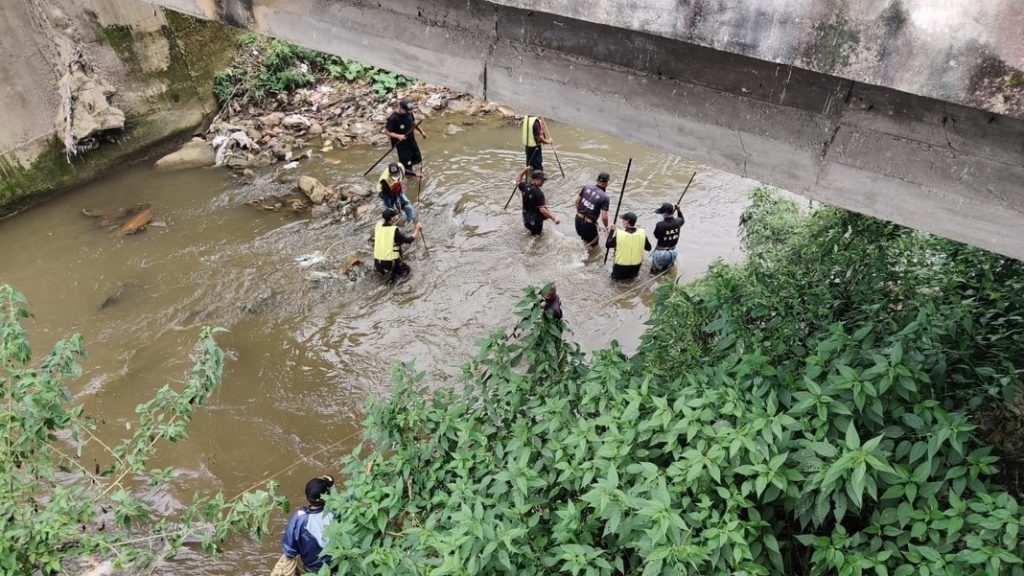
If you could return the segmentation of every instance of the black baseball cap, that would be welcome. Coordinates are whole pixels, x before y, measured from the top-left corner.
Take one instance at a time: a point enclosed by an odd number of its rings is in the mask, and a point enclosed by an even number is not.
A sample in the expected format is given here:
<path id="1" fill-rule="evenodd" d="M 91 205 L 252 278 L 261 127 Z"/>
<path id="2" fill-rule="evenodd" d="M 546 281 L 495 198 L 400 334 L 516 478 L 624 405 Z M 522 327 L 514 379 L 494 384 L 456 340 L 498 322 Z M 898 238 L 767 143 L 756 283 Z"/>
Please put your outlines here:
<path id="1" fill-rule="evenodd" d="M 305 486 L 305 495 L 310 504 L 316 505 L 323 504 L 322 496 L 329 491 L 334 484 L 334 478 L 328 475 L 323 476 L 311 479 Z"/>
<path id="2" fill-rule="evenodd" d="M 597 177 L 597 181 L 600 182 L 609 182 L 610 178 L 609 174 L 605 172 L 601 172 Z"/>
<path id="3" fill-rule="evenodd" d="M 401 172 L 399 165 L 396 163 L 390 163 L 388 167 L 388 170 L 391 175 L 399 175 Z"/>
<path id="4" fill-rule="evenodd" d="M 538 179 L 544 181 L 548 179 L 545 173 L 541 170 L 533 170 L 531 177 L 531 179 Z"/>
<path id="5" fill-rule="evenodd" d="M 411 106 L 410 103 L 406 100 L 401 100 L 398 104 L 401 110 L 406 111 L 406 112 L 410 111 Z"/>
<path id="6" fill-rule="evenodd" d="M 382 216 L 385 222 L 397 216 L 399 213 L 398 211 L 391 208 L 386 208 L 383 212 Z"/>
<path id="7" fill-rule="evenodd" d="M 635 224 L 637 220 L 637 215 L 631 212 L 628 212 L 622 216 L 621 219 L 626 221 L 630 223 L 631 224 Z"/>
<path id="8" fill-rule="evenodd" d="M 660 214 L 671 214 L 674 212 L 674 208 L 672 204 L 667 203 L 663 203 L 659 208 L 655 210 L 655 213 Z"/>

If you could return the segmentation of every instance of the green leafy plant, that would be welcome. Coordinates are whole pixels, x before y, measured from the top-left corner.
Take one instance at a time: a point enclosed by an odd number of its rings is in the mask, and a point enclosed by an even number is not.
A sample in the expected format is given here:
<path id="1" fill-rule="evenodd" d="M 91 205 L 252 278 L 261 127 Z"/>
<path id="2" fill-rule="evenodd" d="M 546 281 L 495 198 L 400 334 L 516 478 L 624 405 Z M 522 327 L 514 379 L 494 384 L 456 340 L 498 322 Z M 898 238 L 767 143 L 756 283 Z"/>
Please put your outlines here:
<path id="1" fill-rule="evenodd" d="M 267 491 L 244 493 L 229 501 L 221 495 L 197 499 L 176 518 L 156 515 L 139 495 L 147 477 L 152 484 L 170 480 L 172 469 L 147 469 L 147 462 L 161 442 L 178 442 L 187 436 L 189 421 L 221 382 L 224 355 L 214 341 L 215 329 L 204 328 L 196 348 L 197 359 L 180 392 L 166 386 L 152 400 L 138 407 L 133 436 L 113 445 L 103 441 L 82 406 L 71 405 L 72 397 L 64 382 L 82 373 L 79 361 L 84 355 L 82 337 L 77 334 L 57 343 L 41 363 L 33 364 L 31 346 L 21 321 L 29 316 L 25 297 L 8 285 L 0 285 L 0 502 L 0 575 L 60 574 L 67 561 L 94 554 L 115 559 L 121 565 L 144 565 L 156 554 L 173 554 L 199 526 L 207 527 L 201 543 L 206 550 L 215 552 L 230 533 L 247 532 L 258 538 L 266 533 L 271 508 L 286 505 L 271 485 Z M 79 462 L 85 449 L 101 450 L 111 461 L 104 469 L 89 470 Z"/>
<path id="2" fill-rule="evenodd" d="M 464 367 L 464 385 L 453 389 L 429 384 L 409 364 L 398 368 L 392 396 L 370 404 L 364 443 L 345 460 L 346 485 L 327 502 L 339 519 L 329 529 L 328 551 L 344 574 L 898 574 L 1024 574 L 1021 516 L 1017 500 L 992 481 L 998 459 L 966 412 L 1018 397 L 1024 360 L 1024 267 L 1018 262 L 833 208 L 804 211 L 766 189 L 758 189 L 742 223 L 748 261 L 738 265 L 715 264 L 706 277 L 690 286 L 663 285 L 637 354 L 627 358 L 615 344 L 586 358 L 564 336 L 564 325 L 545 318 L 536 306 L 538 292 L 529 288 L 518 308 L 520 337 L 497 333 L 481 343 L 479 355 Z"/>
<path id="3" fill-rule="evenodd" d="M 214 93 L 221 105 L 235 98 L 244 103 L 260 103 L 272 97 L 314 85 L 318 80 L 327 78 L 352 82 L 365 79 L 371 83 L 376 93 L 382 96 L 414 82 L 410 78 L 356 62 L 251 33 L 246 33 L 239 37 L 240 53 L 230 67 L 215 76 Z"/>

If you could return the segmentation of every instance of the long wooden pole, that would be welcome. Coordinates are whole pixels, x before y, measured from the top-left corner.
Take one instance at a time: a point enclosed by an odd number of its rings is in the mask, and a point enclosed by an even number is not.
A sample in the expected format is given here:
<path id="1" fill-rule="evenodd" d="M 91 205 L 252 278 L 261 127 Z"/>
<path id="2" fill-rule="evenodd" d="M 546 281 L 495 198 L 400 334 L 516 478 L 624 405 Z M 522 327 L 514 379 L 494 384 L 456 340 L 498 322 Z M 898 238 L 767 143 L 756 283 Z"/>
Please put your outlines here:
<path id="1" fill-rule="evenodd" d="M 613 221 L 613 225 L 618 222 L 618 216 L 621 206 L 621 204 L 628 179 L 632 161 L 631 157 L 627 163 L 627 168 L 620 193 Z M 604 263 L 606 264 L 610 249 L 606 247 L 606 251 L 604 259 Z"/>
<path id="2" fill-rule="evenodd" d="M 565 179 L 565 174 L 563 169 L 555 147 L 554 143 L 551 143 L 551 148 L 555 158 L 561 174 L 562 178 Z M 540 117 L 544 130 L 550 140 L 551 137 L 550 132 L 546 123 L 546 119 Z"/>
<path id="3" fill-rule="evenodd" d="M 691 176 L 679 199 L 676 204 L 677 205 L 680 203 L 688 190 L 697 173 L 695 170 L 694 172 Z"/>

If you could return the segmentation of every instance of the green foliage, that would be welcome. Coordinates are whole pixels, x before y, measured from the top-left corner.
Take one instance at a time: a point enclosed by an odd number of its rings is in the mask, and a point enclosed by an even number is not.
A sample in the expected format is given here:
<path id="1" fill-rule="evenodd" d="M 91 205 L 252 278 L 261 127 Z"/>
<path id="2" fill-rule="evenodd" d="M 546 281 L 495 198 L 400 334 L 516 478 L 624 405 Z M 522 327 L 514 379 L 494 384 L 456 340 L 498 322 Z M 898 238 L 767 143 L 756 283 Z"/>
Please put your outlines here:
<path id="1" fill-rule="evenodd" d="M 761 188 L 742 224 L 749 261 L 733 266 L 718 264 L 694 286 L 663 286 L 638 353 L 628 359 L 615 344 L 586 358 L 563 338 L 563 324 L 542 317 L 531 289 L 519 306 L 521 339 L 497 333 L 482 343 L 478 357 L 464 367 L 465 386 L 458 390 L 428 386 L 410 365 L 399 367 L 392 396 L 370 405 L 365 443 L 345 460 L 346 486 L 327 502 L 336 513 L 328 549 L 344 574 L 827 574 L 1024 574 L 1021 516 L 1017 501 L 990 481 L 998 461 L 962 410 L 1018 394 L 1024 360 L 1024 266 L 1020 263 L 837 209 L 823 208 L 809 213 Z"/>
<path id="2" fill-rule="evenodd" d="M 232 66 L 216 76 L 214 90 L 218 101 L 223 104 L 234 98 L 244 103 L 260 103 L 269 98 L 314 85 L 319 77 L 351 82 L 364 79 L 370 82 L 378 95 L 384 95 L 413 82 L 410 78 L 332 55 L 300 47 L 281 40 L 267 38 L 253 33 L 241 34 L 239 42 L 241 53 Z"/>
<path id="3" fill-rule="evenodd" d="M 274 485 L 266 492 L 247 493 L 229 502 L 221 495 L 196 500 L 177 518 L 157 517 L 141 497 L 140 487 L 147 476 L 153 482 L 167 481 L 173 474 L 173 469 L 147 469 L 147 463 L 160 441 L 177 442 L 187 437 L 187 429 L 195 410 L 207 401 L 222 379 L 223 353 L 212 338 L 218 330 L 204 329 L 196 348 L 197 359 L 180 393 L 166 386 L 150 401 L 137 407 L 138 420 L 131 425 L 136 434 L 111 448 L 96 435 L 96 428 L 81 406 L 71 406 L 72 397 L 64 382 L 82 373 L 79 361 L 84 355 L 82 337 L 77 334 L 58 343 L 39 365 L 32 364 L 32 348 L 21 320 L 29 316 L 25 297 L 8 285 L 0 285 L 0 498 L 0 576 L 61 572 L 66 561 L 92 554 L 115 558 L 119 564 L 145 563 L 156 553 L 173 554 L 198 525 L 210 527 L 201 544 L 211 552 L 231 533 L 247 531 L 258 537 L 266 532 L 270 509 L 283 501 L 274 495 Z M 90 471 L 80 464 L 81 454 L 89 447 L 102 449 L 112 460 L 104 470 Z M 103 528 L 109 522 L 118 529 Z"/>

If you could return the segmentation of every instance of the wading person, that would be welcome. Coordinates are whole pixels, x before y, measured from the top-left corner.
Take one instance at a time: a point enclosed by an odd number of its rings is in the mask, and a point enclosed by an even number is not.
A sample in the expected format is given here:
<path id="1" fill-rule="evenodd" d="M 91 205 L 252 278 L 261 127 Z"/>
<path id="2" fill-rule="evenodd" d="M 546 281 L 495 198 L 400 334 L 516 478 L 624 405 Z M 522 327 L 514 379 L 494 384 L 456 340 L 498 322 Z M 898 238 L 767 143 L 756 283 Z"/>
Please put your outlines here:
<path id="1" fill-rule="evenodd" d="M 405 213 L 407 223 L 413 223 L 415 218 L 415 212 L 403 190 L 403 180 L 406 174 L 405 168 L 396 163 L 391 163 L 381 174 L 378 181 L 378 193 L 385 208 L 389 208 L 397 211 L 401 210 Z"/>
<path id="2" fill-rule="evenodd" d="M 615 249 L 611 278 L 618 280 L 634 278 L 638 276 L 643 260 L 643 252 L 651 250 L 651 246 L 644 229 L 636 227 L 637 216 L 633 212 L 628 212 L 620 218 L 625 228 L 617 231 L 613 224 L 609 229 L 609 233 L 606 243 L 606 248 Z"/>
<path id="3" fill-rule="evenodd" d="M 305 572 L 316 572 L 324 565 L 330 563 L 331 558 L 321 553 L 327 541 L 324 535 L 324 529 L 332 520 L 332 514 L 324 511 L 323 496 L 328 493 L 335 483 L 331 476 L 322 476 L 310 480 L 305 487 L 305 494 L 309 505 L 301 508 L 291 516 L 282 538 L 283 556 L 297 568 L 304 567 Z M 300 569 L 293 574 L 301 574 L 304 570 Z M 275 567 L 274 575 L 279 573 Z M 299 559 L 302 566 L 297 566 Z M 283 558 L 279 565 L 286 560 Z"/>
<path id="4" fill-rule="evenodd" d="M 544 316 L 556 320 L 562 320 L 561 298 L 557 295 L 555 285 L 551 284 L 549 288 L 542 294 L 542 299 L 539 304 L 541 308 L 544 312 Z"/>
<path id="5" fill-rule="evenodd" d="M 399 160 L 409 176 L 417 177 L 421 176 L 412 168 L 423 161 L 415 136 L 415 132 L 419 132 L 423 139 L 427 139 L 425 132 L 416 125 L 415 117 L 408 102 L 403 100 L 395 103 L 394 111 L 388 118 L 382 132 L 391 138 L 391 144 L 396 148 Z"/>
<path id="6" fill-rule="evenodd" d="M 531 235 L 538 235 L 542 233 L 545 218 L 552 221 L 557 225 L 561 222 L 546 206 L 546 200 L 541 188 L 548 177 L 540 170 L 533 170 L 530 166 L 526 166 L 519 174 L 517 187 L 522 194 L 523 202 L 522 214 L 524 227 L 530 231 Z M 530 178 L 527 182 L 527 173 L 530 173 Z"/>
<path id="7" fill-rule="evenodd" d="M 387 281 L 393 282 L 407 275 L 410 271 L 409 266 L 402 261 L 401 252 L 401 244 L 412 244 L 420 235 L 422 227 L 419 223 L 415 224 L 412 235 L 408 235 L 402 232 L 397 226 L 399 212 L 390 208 L 383 210 L 382 221 L 376 224 L 374 232 L 374 266 L 376 271 L 384 276 Z"/>
<path id="8" fill-rule="evenodd" d="M 575 219 L 576 231 L 585 244 L 587 248 L 592 249 L 598 245 L 599 234 L 597 224 L 600 219 L 606 229 L 609 225 L 608 220 L 609 196 L 605 193 L 609 180 L 609 175 L 603 172 L 598 175 L 596 183 L 584 185 L 577 196 L 575 204 L 577 213 Z"/>
<path id="9" fill-rule="evenodd" d="M 553 144 L 553 141 L 547 132 L 545 123 L 538 117 L 525 116 L 523 120 L 522 129 L 522 137 L 527 165 L 536 170 L 543 170 L 543 157 L 542 144 Z"/>
<path id="10" fill-rule="evenodd" d="M 653 234 L 656 240 L 656 245 L 651 258 L 651 273 L 658 273 L 662 272 L 673 266 L 677 257 L 676 247 L 679 239 L 681 227 L 686 223 L 678 203 L 675 205 L 664 203 L 654 212 L 662 215 L 663 219 L 656 224 Z"/>

